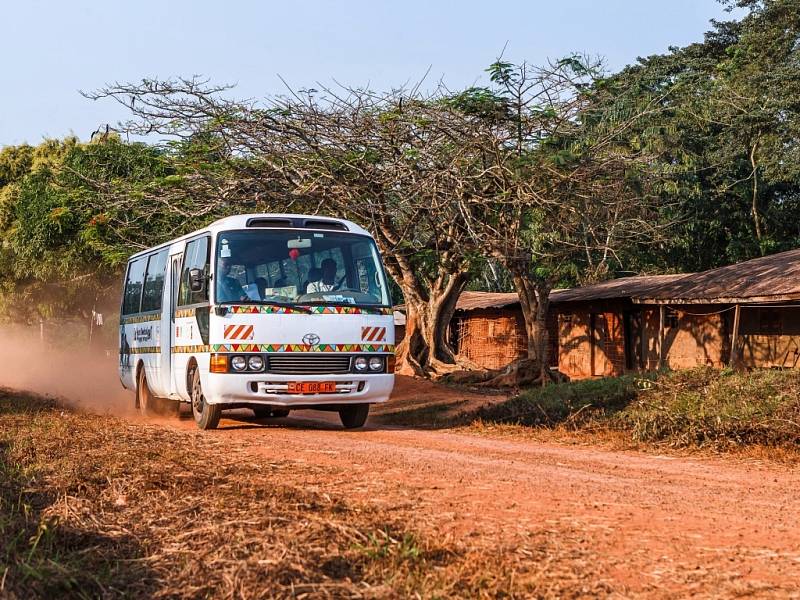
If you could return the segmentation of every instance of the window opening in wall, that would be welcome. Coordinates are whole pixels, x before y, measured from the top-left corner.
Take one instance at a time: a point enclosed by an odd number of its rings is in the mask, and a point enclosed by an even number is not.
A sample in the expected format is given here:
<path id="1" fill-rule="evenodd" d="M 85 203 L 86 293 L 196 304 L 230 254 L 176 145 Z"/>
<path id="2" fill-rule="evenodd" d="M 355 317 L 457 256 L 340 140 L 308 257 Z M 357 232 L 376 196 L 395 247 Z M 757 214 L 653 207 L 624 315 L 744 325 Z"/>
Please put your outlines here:
<path id="1" fill-rule="evenodd" d="M 782 321 L 780 311 L 775 309 L 761 308 L 759 311 L 759 333 L 770 335 L 778 335 L 782 333 Z"/>

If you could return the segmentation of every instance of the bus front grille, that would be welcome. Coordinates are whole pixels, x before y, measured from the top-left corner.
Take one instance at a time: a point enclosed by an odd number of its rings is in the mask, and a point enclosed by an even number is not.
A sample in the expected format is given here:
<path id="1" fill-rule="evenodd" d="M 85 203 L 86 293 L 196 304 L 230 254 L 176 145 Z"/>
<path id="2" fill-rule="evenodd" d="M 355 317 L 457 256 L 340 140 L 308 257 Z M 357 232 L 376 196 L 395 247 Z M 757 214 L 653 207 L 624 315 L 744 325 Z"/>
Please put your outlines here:
<path id="1" fill-rule="evenodd" d="M 346 374 L 350 372 L 350 365 L 351 357 L 346 355 L 305 354 L 294 353 L 288 353 L 280 355 L 269 355 L 267 361 L 267 371 L 272 373 L 305 375 L 318 374 Z"/>

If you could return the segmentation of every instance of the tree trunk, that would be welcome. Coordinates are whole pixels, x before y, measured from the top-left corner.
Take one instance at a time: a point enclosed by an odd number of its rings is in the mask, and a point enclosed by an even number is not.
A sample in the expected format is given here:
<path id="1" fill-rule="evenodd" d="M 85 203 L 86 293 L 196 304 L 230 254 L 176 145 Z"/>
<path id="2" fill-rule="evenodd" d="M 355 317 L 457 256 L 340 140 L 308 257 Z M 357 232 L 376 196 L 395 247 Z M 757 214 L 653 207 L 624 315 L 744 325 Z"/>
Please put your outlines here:
<path id="1" fill-rule="evenodd" d="M 548 341 L 547 318 L 549 310 L 549 300 L 550 286 L 547 282 L 532 280 L 525 269 L 510 269 L 515 288 L 519 296 L 524 319 L 527 337 L 528 363 L 533 368 L 538 368 L 542 384 L 549 379 L 548 364 Z"/>
<path id="2" fill-rule="evenodd" d="M 468 277 L 466 273 L 459 273 L 449 277 L 448 285 L 440 287 L 435 285 L 424 297 L 413 290 L 403 289 L 406 300 L 406 336 L 397 349 L 398 361 L 403 363 L 403 370 L 427 377 L 433 374 L 446 372 L 455 368 L 458 362 L 449 341 L 447 334 L 457 301 L 467 282 Z"/>

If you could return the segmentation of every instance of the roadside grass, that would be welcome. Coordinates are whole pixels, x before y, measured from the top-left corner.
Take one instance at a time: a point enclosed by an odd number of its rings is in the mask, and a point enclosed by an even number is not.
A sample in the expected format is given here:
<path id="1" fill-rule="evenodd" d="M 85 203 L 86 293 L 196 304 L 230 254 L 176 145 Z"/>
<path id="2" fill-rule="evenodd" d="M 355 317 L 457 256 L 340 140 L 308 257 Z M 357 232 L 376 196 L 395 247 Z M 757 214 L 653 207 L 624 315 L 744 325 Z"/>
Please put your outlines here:
<path id="1" fill-rule="evenodd" d="M 505 402 L 482 408 L 468 418 L 479 427 L 507 424 L 567 433 L 593 433 L 627 441 L 634 445 L 664 445 L 676 448 L 709 448 L 727 450 L 755 447 L 781 448 L 788 451 L 796 450 L 800 437 L 800 370 L 754 370 L 749 372 L 699 368 L 690 370 L 572 382 L 526 390 Z"/>
<path id="2" fill-rule="evenodd" d="M 317 482 L 347 479 L 348 470 L 256 456 L 223 435 L 186 431 L 63 410 L 54 400 L 0 390 L 0 598 L 117 598 L 352 598 L 573 597 L 611 593 L 600 577 L 593 577 L 594 562 L 591 557 L 564 545 L 569 532 L 532 532 L 526 543 L 442 539 L 431 522 L 411 506 L 393 507 L 379 506 L 320 491 Z"/>

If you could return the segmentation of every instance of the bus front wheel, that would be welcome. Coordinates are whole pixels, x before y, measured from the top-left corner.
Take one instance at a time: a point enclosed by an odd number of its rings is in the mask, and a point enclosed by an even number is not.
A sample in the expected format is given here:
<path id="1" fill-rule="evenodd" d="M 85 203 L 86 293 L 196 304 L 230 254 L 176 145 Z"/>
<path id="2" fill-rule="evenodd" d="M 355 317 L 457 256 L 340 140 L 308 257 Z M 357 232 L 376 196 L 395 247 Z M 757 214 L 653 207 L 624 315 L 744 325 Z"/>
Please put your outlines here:
<path id="1" fill-rule="evenodd" d="M 217 404 L 209 404 L 206 399 L 202 391 L 199 371 L 196 367 L 192 372 L 191 381 L 191 392 L 192 412 L 195 422 L 201 430 L 215 429 L 219 422 L 222 410 L 221 406 Z"/>
<path id="2" fill-rule="evenodd" d="M 343 406 L 338 410 L 340 419 L 345 429 L 353 429 L 362 427 L 365 423 L 369 412 L 369 404 L 356 404 Z"/>

